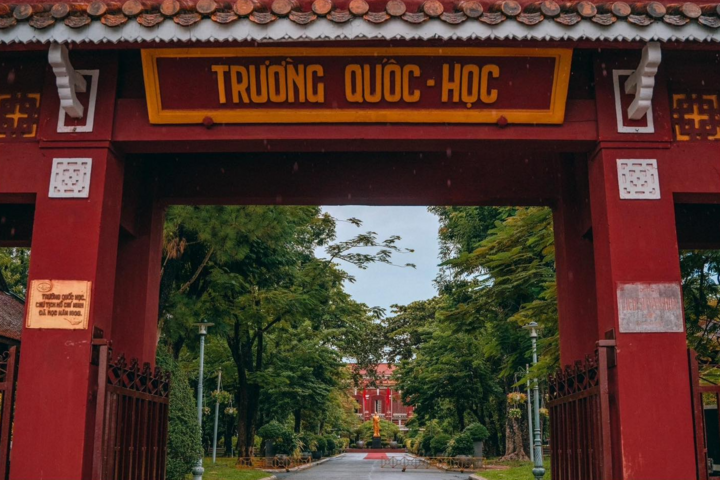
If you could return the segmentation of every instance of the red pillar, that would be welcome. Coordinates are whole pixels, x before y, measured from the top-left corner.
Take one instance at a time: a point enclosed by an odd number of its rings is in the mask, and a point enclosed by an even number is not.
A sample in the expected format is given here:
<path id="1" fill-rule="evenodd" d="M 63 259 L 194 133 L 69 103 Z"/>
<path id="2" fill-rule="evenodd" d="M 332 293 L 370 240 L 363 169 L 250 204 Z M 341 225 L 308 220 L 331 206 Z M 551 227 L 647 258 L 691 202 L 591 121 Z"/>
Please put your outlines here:
<path id="1" fill-rule="evenodd" d="M 77 480 L 90 478 L 94 420 L 94 392 L 97 369 L 91 366 L 91 339 L 94 326 L 100 327 L 109 337 L 111 324 L 123 173 L 122 163 L 108 149 L 46 150 L 40 161 L 45 176 L 42 187 L 37 196 L 29 281 L 42 279 L 92 281 L 88 328 L 76 330 L 24 328 L 23 334 L 11 466 L 11 480 Z M 52 157 L 92 158 L 91 180 L 88 198 L 48 198 Z"/>
<path id="2" fill-rule="evenodd" d="M 617 337 L 617 366 L 613 371 L 616 394 L 615 402 L 611 406 L 613 418 L 614 472 L 611 478 L 619 480 L 671 480 L 694 479 L 696 474 L 687 351 L 681 302 L 658 300 L 646 290 L 639 296 L 640 302 L 618 300 L 618 290 L 628 283 L 641 283 L 643 288 L 658 289 L 660 284 L 680 286 L 681 278 L 674 215 L 673 195 L 669 187 L 669 155 L 667 151 L 646 149 L 637 150 L 601 149 L 591 161 L 589 173 L 596 280 L 599 333 L 614 329 Z M 653 159 L 657 161 L 660 198 L 621 199 L 618 181 L 618 159 Z M 677 321 L 658 326 L 653 320 L 672 313 Z M 629 331 L 638 329 L 653 330 L 640 333 Z M 632 299 L 632 295 L 622 294 L 623 298 Z"/>
<path id="3" fill-rule="evenodd" d="M 122 229 L 118 248 L 113 319 L 113 349 L 117 352 L 125 354 L 127 358 L 136 358 L 143 362 L 154 364 L 158 335 L 158 313 L 162 252 L 164 210 L 151 196 L 143 200 L 128 213 L 129 218 L 127 228 Z"/>
<path id="4" fill-rule="evenodd" d="M 603 337 L 598 330 L 595 294 L 595 278 L 593 245 L 590 235 L 591 220 L 587 179 L 587 158 L 572 158 L 563 159 L 561 170 L 561 192 L 558 205 L 554 210 L 553 222 L 554 226 L 560 346 L 561 365 L 570 365 L 595 351 L 595 342 Z"/>

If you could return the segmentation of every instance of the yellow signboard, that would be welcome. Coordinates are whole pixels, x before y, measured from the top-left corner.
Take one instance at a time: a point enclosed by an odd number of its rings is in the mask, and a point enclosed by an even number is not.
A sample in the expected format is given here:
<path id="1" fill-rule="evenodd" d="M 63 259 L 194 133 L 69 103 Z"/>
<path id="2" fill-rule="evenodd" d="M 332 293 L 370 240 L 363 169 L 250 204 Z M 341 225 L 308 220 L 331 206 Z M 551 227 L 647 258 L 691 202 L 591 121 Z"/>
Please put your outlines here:
<path id="1" fill-rule="evenodd" d="M 502 123 L 559 124 L 564 120 L 572 54 L 572 49 L 437 47 L 409 48 L 342 48 L 256 47 L 252 48 L 236 48 L 144 49 L 142 54 L 149 119 L 152 124 L 221 123 Z"/>
<path id="2" fill-rule="evenodd" d="M 27 312 L 26 327 L 36 329 L 88 329 L 91 288 L 91 282 L 87 281 L 53 280 L 33 280 L 30 284 L 30 288 Z"/>

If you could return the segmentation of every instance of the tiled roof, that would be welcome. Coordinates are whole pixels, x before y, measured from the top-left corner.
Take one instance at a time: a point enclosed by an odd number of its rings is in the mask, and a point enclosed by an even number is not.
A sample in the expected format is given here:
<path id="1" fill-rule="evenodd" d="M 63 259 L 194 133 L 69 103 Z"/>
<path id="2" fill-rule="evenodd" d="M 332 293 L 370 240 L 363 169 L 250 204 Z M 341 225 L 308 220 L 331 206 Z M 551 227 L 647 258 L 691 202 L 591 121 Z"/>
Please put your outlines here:
<path id="1" fill-rule="evenodd" d="M 24 304 L 11 294 L 0 291 L 0 337 L 4 337 L 20 341 L 24 314 Z"/>
<path id="2" fill-rule="evenodd" d="M 487 2 L 475 0 L 448 1 L 430 0 L 271 0 L 264 2 L 253 0 L 165 0 L 160 3 L 130 0 L 119 3 L 96 0 L 89 3 L 0 3 L 0 40 L 7 31 L 25 23 L 38 30 L 47 29 L 62 24 L 73 29 L 81 29 L 97 22 L 110 29 L 121 27 L 132 21 L 148 29 L 169 21 L 186 28 L 206 21 L 224 25 L 233 23 L 251 22 L 258 25 L 268 25 L 283 17 L 298 25 L 309 25 L 320 21 L 342 24 L 359 20 L 372 24 L 403 22 L 410 24 L 422 24 L 426 22 L 441 22 L 448 25 L 459 25 L 475 22 L 489 26 L 498 25 L 507 21 L 517 22 L 530 29 L 549 22 L 571 27 L 589 22 L 606 27 L 623 22 L 642 27 L 662 23 L 675 27 L 690 25 L 700 25 L 714 29 L 720 27 L 720 4 L 700 5 L 693 3 L 666 5 L 657 2 L 627 3 L 622 1 L 597 4 L 587 1 L 560 3 L 550 0 L 524 4 L 511 0 Z"/>

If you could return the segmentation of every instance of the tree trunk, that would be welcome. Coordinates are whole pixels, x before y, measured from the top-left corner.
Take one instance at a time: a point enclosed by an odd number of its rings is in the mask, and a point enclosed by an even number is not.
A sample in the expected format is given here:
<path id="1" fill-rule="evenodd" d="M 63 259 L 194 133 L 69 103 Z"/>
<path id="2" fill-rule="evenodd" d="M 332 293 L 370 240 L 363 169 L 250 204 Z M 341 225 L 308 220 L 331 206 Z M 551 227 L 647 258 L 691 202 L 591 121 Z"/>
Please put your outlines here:
<path id="1" fill-rule="evenodd" d="M 456 406 L 456 410 L 458 418 L 459 427 L 461 432 L 465 429 L 465 409 L 460 407 Z"/>
<path id="2" fill-rule="evenodd" d="M 225 457 L 231 457 L 233 454 L 233 441 L 235 422 L 233 422 L 231 418 L 225 424 L 224 438 L 225 452 Z"/>
<path id="3" fill-rule="evenodd" d="M 525 450 L 523 442 L 523 435 L 519 419 L 508 417 L 506 423 L 506 445 L 505 454 L 501 460 L 506 461 L 513 460 L 526 461 L 530 460 Z"/>
<path id="4" fill-rule="evenodd" d="M 302 412 L 299 408 L 294 411 L 294 433 L 299 434 L 301 430 L 301 426 Z"/>

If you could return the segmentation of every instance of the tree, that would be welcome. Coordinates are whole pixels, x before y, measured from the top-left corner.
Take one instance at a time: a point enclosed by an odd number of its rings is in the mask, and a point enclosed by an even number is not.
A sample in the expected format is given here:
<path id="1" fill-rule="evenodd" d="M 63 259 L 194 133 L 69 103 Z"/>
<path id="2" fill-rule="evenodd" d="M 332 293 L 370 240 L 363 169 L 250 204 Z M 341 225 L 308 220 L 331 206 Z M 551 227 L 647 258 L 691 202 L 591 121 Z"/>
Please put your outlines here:
<path id="1" fill-rule="evenodd" d="M 203 453 L 195 401 L 186 376 L 168 350 L 162 346 L 157 351 L 157 365 L 171 373 L 171 385 L 169 403 L 169 422 L 166 476 L 168 480 L 183 480 Z"/>
<path id="2" fill-rule="evenodd" d="M 710 363 L 718 363 L 720 359 L 720 346 L 718 340 L 720 336 L 720 306 L 718 302 L 720 298 L 720 251 L 693 250 L 681 252 L 680 262 L 686 326 L 689 346 Z"/>
<path id="3" fill-rule="evenodd" d="M 363 269 L 375 262 L 391 263 L 392 254 L 404 251 L 397 246 L 398 236 L 379 242 L 374 232 L 364 233 L 349 241 L 335 243 L 335 220 L 314 207 L 212 207 L 208 210 L 182 207 L 169 215 L 166 236 L 162 294 L 163 314 L 161 318 L 165 338 L 178 355 L 190 336 L 190 326 L 199 318 L 213 319 L 216 324 L 211 334 L 223 337 L 234 366 L 238 435 L 238 454 L 243 457 L 250 453 L 260 415 L 280 416 L 289 396 L 300 394 L 306 405 L 323 398 L 338 384 L 338 377 L 331 371 L 341 369 L 338 356 L 352 350 L 361 365 L 379 356 L 380 347 L 363 340 L 373 324 L 372 309 L 352 301 L 343 289 L 343 283 L 354 280 L 338 267 L 337 261 L 349 262 Z M 260 406 L 263 396 L 279 400 L 277 408 L 263 411 Z M 326 247 L 329 259 L 315 258 L 314 249 Z M 301 351 L 301 358 L 291 366 L 282 361 Z M 301 424 L 303 409 L 292 408 Z M 370 253 L 357 253 L 354 249 L 370 249 Z M 357 219 L 351 219 L 352 224 L 361 225 Z"/>
<path id="4" fill-rule="evenodd" d="M 21 298 L 25 298 L 27 289 L 30 254 L 30 249 L 26 248 L 0 248 L 0 282 L 4 281 L 6 285 L 0 285 L 0 290 L 5 289 Z"/>

